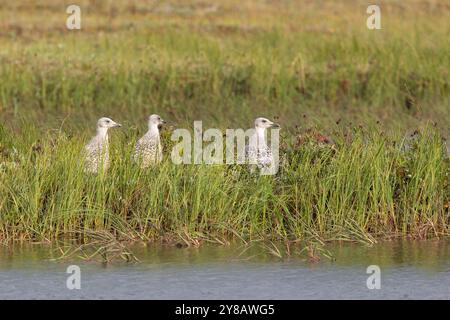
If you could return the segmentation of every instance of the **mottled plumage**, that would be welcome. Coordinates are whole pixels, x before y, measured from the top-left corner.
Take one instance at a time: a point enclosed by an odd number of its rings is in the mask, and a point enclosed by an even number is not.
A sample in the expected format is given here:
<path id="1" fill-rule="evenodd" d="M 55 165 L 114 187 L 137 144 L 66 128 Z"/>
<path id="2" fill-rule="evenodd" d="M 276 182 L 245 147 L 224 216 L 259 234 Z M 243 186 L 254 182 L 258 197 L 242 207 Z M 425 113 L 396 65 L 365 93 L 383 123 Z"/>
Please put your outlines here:
<path id="1" fill-rule="evenodd" d="M 266 167 L 270 167 L 271 164 L 273 160 L 272 153 L 269 147 L 265 146 L 265 147 L 256 148 L 256 147 L 249 146 L 247 149 L 247 158 L 250 164 L 256 164 L 256 166 L 260 169 Z"/>
<path id="2" fill-rule="evenodd" d="M 163 157 L 162 148 L 160 141 L 160 137 L 159 128 L 166 122 L 159 116 L 154 114 L 149 117 L 148 122 L 148 130 L 146 134 L 141 138 L 140 138 L 136 144 L 133 156 L 134 161 L 140 164 L 141 168 L 146 168 L 150 166 L 161 162 Z"/>
<path id="3" fill-rule="evenodd" d="M 259 169 L 266 168 L 270 167 L 273 161 L 273 158 L 271 150 L 267 145 L 266 141 L 265 132 L 266 128 L 278 128 L 280 125 L 276 124 L 265 118 L 257 118 L 255 121 L 255 133 L 250 137 L 248 146 L 246 148 L 246 157 L 250 165 L 252 166 L 256 165 Z"/>
<path id="4" fill-rule="evenodd" d="M 108 118 L 100 118 L 97 123 L 97 134 L 89 142 L 85 147 L 85 172 L 92 173 L 97 173 L 100 171 L 106 171 L 109 167 L 109 148 L 108 133 L 108 129 L 114 127 L 120 127 L 121 125 Z"/>

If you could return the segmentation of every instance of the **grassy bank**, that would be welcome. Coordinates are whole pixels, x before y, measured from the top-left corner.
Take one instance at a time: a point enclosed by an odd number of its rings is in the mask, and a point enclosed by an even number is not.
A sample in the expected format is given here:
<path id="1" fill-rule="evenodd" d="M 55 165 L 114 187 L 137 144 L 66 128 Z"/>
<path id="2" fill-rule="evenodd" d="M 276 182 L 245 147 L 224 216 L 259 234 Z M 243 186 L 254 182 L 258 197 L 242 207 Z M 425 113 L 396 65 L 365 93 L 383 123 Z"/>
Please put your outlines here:
<path id="1" fill-rule="evenodd" d="M 277 177 L 252 175 L 244 166 L 174 165 L 168 157 L 157 169 L 142 171 L 130 162 L 130 154 L 137 135 L 130 129 L 113 135 L 112 166 L 108 174 L 96 176 L 83 173 L 82 139 L 59 133 L 49 133 L 36 144 L 29 143 L 37 138 L 30 133 L 25 138 L 2 132 L 2 141 L 9 141 L 17 147 L 2 166 L 0 190 L 2 197 L 0 227 L 2 238 L 6 240 L 20 239 L 50 241 L 60 237 L 77 235 L 82 238 L 85 231 L 107 231 L 124 240 L 137 239 L 148 241 L 180 241 L 193 244 L 203 240 L 219 241 L 229 238 L 283 240 L 303 240 L 313 238 L 324 240 L 353 240 L 372 241 L 374 237 L 408 236 L 419 238 L 448 236 L 449 187 L 448 182 L 449 164 L 440 135 L 431 129 L 426 129 L 411 140 L 395 140 L 382 134 L 378 127 L 369 130 L 336 126 L 334 145 L 317 142 L 315 132 L 299 133 L 297 137 L 285 136 L 283 140 L 282 165 Z"/>
<path id="2" fill-rule="evenodd" d="M 121 240 L 138 239 L 196 244 L 202 241 L 224 242 L 227 238 L 281 240 L 358 240 L 370 242 L 379 237 L 407 236 L 419 238 L 448 236 L 449 210 L 449 167 L 443 139 L 448 138 L 450 113 L 449 102 L 450 6 L 440 1 L 381 1 L 382 30 L 371 31 L 366 28 L 366 1 L 326 1 L 271 2 L 249 1 L 190 2 L 178 1 L 79 1 L 82 11 L 82 30 L 70 31 L 65 28 L 65 6 L 58 0 L 13 2 L 0 1 L 0 240 L 52 241 L 59 237 L 87 238 L 91 232 L 106 232 Z M 146 117 L 155 111 L 171 122 L 173 127 L 191 128 L 193 120 L 203 120 L 205 127 L 248 128 L 256 116 L 276 117 L 283 129 L 282 152 L 284 158 L 280 173 L 275 177 L 256 178 L 240 166 L 174 166 L 168 158 L 157 170 L 140 171 L 129 162 L 129 155 L 134 143 L 144 130 Z M 108 116 L 124 124 L 124 130 L 112 132 L 112 168 L 106 176 L 86 176 L 82 171 L 80 153 L 99 116 Z M 317 142 L 317 132 L 332 137 L 334 145 Z M 169 130 L 164 132 L 165 149 L 170 149 Z"/>

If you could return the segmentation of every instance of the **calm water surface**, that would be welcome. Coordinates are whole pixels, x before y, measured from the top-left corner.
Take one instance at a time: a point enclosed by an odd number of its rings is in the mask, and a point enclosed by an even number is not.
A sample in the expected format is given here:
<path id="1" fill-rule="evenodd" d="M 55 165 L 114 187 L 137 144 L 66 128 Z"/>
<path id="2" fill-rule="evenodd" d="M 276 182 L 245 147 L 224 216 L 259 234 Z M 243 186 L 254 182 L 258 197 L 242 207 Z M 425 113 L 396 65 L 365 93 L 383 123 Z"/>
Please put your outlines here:
<path id="1" fill-rule="evenodd" d="M 448 241 L 409 242 L 404 241 L 380 244 L 370 247 L 359 245 L 335 245 L 329 248 L 336 258 L 334 262 L 324 259 L 314 264 L 302 258 L 276 259 L 258 246 L 243 253 L 244 248 L 236 245 L 219 247 L 211 246 L 184 249 L 140 246 L 132 249 L 141 262 L 136 264 L 117 263 L 106 265 L 74 259 L 51 261 L 58 256 L 56 249 L 42 246 L 0 247 L 0 299 L 230 299 L 450 299 L 450 246 Z M 70 290 L 66 288 L 67 266 L 77 264 L 81 270 L 81 290 Z M 381 289 L 368 290 L 366 283 L 368 276 L 365 269 L 370 265 L 378 265 L 381 270 Z"/>

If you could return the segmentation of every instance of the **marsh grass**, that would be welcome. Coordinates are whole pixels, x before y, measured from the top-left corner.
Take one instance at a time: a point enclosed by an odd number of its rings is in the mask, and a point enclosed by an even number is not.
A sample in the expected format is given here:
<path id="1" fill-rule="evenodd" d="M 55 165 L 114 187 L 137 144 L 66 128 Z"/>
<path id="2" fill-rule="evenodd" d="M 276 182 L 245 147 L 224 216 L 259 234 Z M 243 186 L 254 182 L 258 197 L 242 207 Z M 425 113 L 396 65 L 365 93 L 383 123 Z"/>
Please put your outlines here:
<path id="1" fill-rule="evenodd" d="M 2 145 L 11 139 L 16 140 L 17 151 L 3 156 L 2 161 L 11 165 L 2 167 L 0 189 L 2 197 L 0 226 L 2 241 L 19 240 L 52 241 L 66 237 L 82 242 L 88 241 L 88 235 L 95 231 L 108 232 L 118 240 L 180 243 L 187 245 L 199 245 L 203 242 L 227 243 L 227 239 L 283 241 L 359 241 L 371 244 L 382 238 L 397 236 L 419 238 L 448 237 L 449 163 L 441 136 L 434 128 L 427 127 L 408 140 L 385 136 L 376 128 L 369 130 L 354 128 L 350 134 L 345 127 L 332 145 L 317 141 L 315 132 L 310 131 L 294 136 L 284 135 L 280 172 L 274 176 L 261 176 L 250 173 L 247 167 L 236 165 L 174 165 L 168 155 L 159 167 L 143 170 L 134 165 L 130 159 L 133 143 L 137 138 L 132 129 L 112 133 L 111 169 L 107 172 L 92 176 L 83 172 L 83 140 L 78 137 L 68 137 L 62 132 L 51 132 L 45 137 L 41 137 L 39 146 L 26 143 L 35 139 L 27 135 L 11 137 L 3 128 L 1 137 Z M 164 139 L 164 146 L 169 146 L 170 142 Z"/>
<path id="2" fill-rule="evenodd" d="M 164 116 L 183 127 L 197 119 L 208 120 L 211 126 L 247 126 L 256 115 L 277 116 L 285 126 L 304 125 L 300 115 L 309 114 L 315 123 L 326 127 L 340 118 L 360 123 L 382 121 L 385 127 L 411 129 L 428 120 L 435 121 L 441 129 L 448 130 L 449 80 L 449 8 L 434 1 L 410 1 L 408 5 L 390 1 L 383 1 L 383 30 L 371 31 L 366 28 L 366 2 L 354 0 L 316 5 L 311 1 L 265 3 L 236 1 L 202 2 L 164 1 L 160 4 L 147 0 L 132 4 L 120 0 L 99 5 L 89 1 L 79 1 L 83 11 L 84 29 L 73 32 L 66 30 L 59 1 L 48 0 L 39 5 L 29 2 L 19 5 L 5 1 L 0 13 L 5 23 L 0 34 L 2 49 L 0 53 L 0 112 L 12 124 L 19 115 L 55 126 L 66 118 L 65 127 L 78 129 L 87 127 L 80 119 L 92 121 L 103 113 L 134 124 L 139 123 L 152 111 L 165 112 Z M 217 9 L 204 12 L 208 4 Z"/>
<path id="3" fill-rule="evenodd" d="M 448 236 L 449 210 L 449 163 L 443 140 L 448 137 L 449 101 L 449 6 L 435 1 L 382 2 L 382 31 L 369 31 L 365 25 L 367 3 L 363 1 L 323 2 L 320 6 L 312 1 L 284 2 L 221 1 L 212 4 L 207 1 L 173 1 L 105 2 L 79 1 L 83 11 L 83 30 L 74 32 L 66 30 L 64 12 L 58 0 L 49 0 L 39 3 L 1 1 L 0 62 L 0 239 L 4 241 L 27 240 L 52 242 L 63 237 L 85 244 L 98 231 L 97 241 L 110 236 L 119 241 L 155 241 L 197 246 L 205 242 L 225 244 L 232 238 L 245 242 L 264 240 L 275 255 L 287 256 L 289 246 L 280 246 L 278 240 L 289 242 L 311 241 L 306 250 L 311 253 L 318 252 L 325 241 L 356 241 L 372 244 L 381 238 L 404 237 L 424 238 Z M 132 165 L 130 155 L 136 139 L 143 134 L 146 117 L 155 111 L 171 122 L 173 127 L 163 133 L 164 150 L 171 150 L 170 131 L 177 127 L 190 128 L 193 120 L 203 120 L 205 127 L 230 128 L 248 128 L 256 116 L 276 117 L 282 128 L 282 167 L 275 177 L 254 177 L 242 166 L 173 166 L 168 156 L 158 168 L 143 171 Z M 125 125 L 124 129 L 111 132 L 111 169 L 105 174 L 90 176 L 83 173 L 81 151 L 99 116 L 109 116 Z M 404 134 L 417 128 L 419 132 L 412 138 Z"/>

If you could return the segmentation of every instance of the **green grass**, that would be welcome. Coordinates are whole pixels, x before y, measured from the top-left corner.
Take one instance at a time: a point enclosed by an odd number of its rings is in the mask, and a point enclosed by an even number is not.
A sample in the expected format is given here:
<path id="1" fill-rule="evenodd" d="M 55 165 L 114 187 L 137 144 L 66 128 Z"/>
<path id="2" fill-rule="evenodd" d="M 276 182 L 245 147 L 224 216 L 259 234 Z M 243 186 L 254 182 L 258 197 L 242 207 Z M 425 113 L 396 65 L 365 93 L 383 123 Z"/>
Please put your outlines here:
<path id="1" fill-rule="evenodd" d="M 31 134 L 19 137 L 3 132 L 1 141 L 14 141 L 18 151 L 8 155 L 1 172 L 0 192 L 3 196 L 1 203 L 0 233 L 4 240 L 27 239 L 45 241 L 52 241 L 76 231 L 107 230 L 123 240 L 168 241 L 216 241 L 228 238 L 282 240 L 306 240 L 312 238 L 324 240 L 366 240 L 375 237 L 409 236 L 419 238 L 448 236 L 449 165 L 440 136 L 435 129 L 424 129 L 405 152 L 405 143 L 381 135 L 378 127 L 368 131 L 356 128 L 349 132 L 344 127 L 336 128 L 335 145 L 317 144 L 313 133 L 303 134 L 300 143 L 284 136 L 282 167 L 276 177 L 251 175 L 245 166 L 210 165 L 174 165 L 169 158 L 156 168 L 143 171 L 132 164 L 129 156 L 137 136 L 130 128 L 121 133 L 112 133 L 112 166 L 106 174 L 86 175 L 83 171 L 82 140 L 77 137 L 69 138 L 62 132 L 50 133 L 42 138 L 38 145 L 30 145 L 28 140 L 35 140 Z M 167 148 L 170 141 L 164 143 Z"/>
<path id="2" fill-rule="evenodd" d="M 48 0 L 38 5 L 26 2 L 19 4 L 1 1 L 0 18 L 4 23 L 0 38 L 0 240 L 52 241 L 75 234 L 81 239 L 93 231 L 109 232 L 121 240 L 139 239 L 149 241 L 221 242 L 227 238 L 278 240 L 350 240 L 369 241 L 396 236 L 423 238 L 448 236 L 450 191 L 448 182 L 449 166 L 443 139 L 448 136 L 450 48 L 449 7 L 433 1 L 414 1 L 404 4 L 394 1 L 382 1 L 382 30 L 370 31 L 365 26 L 365 1 L 325 2 L 320 5 L 308 1 L 269 3 L 245 1 L 220 1 L 217 10 L 209 14 L 200 13 L 209 3 L 165 1 L 155 10 L 154 1 L 97 3 L 82 1 L 82 31 L 66 31 L 64 10 L 58 1 Z M 282 128 L 283 165 L 277 177 L 254 177 L 240 166 L 175 166 L 167 158 L 159 168 L 142 171 L 131 165 L 129 156 L 136 140 L 145 129 L 145 118 L 155 111 L 171 122 L 172 126 L 190 128 L 194 120 L 204 120 L 204 127 L 248 128 L 256 116 L 276 117 Z M 123 129 L 112 132 L 112 166 L 105 176 L 86 176 L 82 169 L 81 151 L 100 116 L 109 116 L 125 125 Z M 335 145 L 321 145 L 314 137 L 318 131 L 334 139 Z M 419 129 L 418 137 L 406 152 L 404 135 Z M 169 131 L 164 131 L 164 150 L 170 150 Z"/>
<path id="3" fill-rule="evenodd" d="M 0 14 L 5 20 L 0 57 L 0 109 L 5 119 L 10 120 L 24 115 L 42 121 L 43 117 L 53 125 L 59 125 L 62 119 L 70 119 L 64 123 L 86 128 L 85 119 L 91 123 L 104 113 L 138 125 L 150 112 L 157 111 L 182 126 L 196 119 L 209 120 L 213 126 L 248 126 L 256 115 L 279 116 L 284 126 L 305 125 L 300 115 L 308 114 L 324 127 L 340 118 L 364 123 L 379 120 L 387 127 L 416 127 L 426 120 L 436 121 L 441 128 L 448 130 L 450 44 L 448 7 L 434 6 L 429 1 L 417 1 L 405 6 L 393 1 L 383 1 L 382 30 L 372 31 L 366 28 L 366 2 L 358 1 L 315 6 L 306 1 L 295 4 L 261 4 L 253 1 L 243 8 L 241 2 L 221 2 L 218 11 L 211 15 L 147 12 L 154 1 L 141 2 L 141 7 L 132 9 L 124 0 L 100 6 L 82 2 L 82 31 L 69 31 L 64 29 L 65 18 L 56 2 L 48 0 L 46 5 L 34 8 L 32 4 L 17 7 L 6 2 Z M 200 10 L 203 6 L 194 0 L 190 6 L 172 2 L 175 9 L 189 7 Z M 16 10 L 18 19 L 14 20 L 7 13 Z M 52 18 L 43 19 L 41 13 Z"/>

